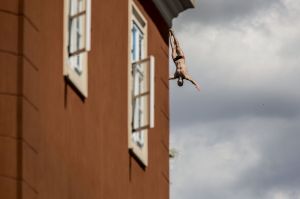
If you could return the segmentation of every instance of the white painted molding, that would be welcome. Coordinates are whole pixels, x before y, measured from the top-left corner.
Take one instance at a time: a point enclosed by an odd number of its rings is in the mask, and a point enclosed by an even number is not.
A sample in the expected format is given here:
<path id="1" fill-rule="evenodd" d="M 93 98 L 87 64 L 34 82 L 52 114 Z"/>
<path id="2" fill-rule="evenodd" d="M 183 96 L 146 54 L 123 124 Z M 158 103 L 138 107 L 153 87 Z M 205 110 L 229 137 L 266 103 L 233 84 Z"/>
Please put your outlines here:
<path id="1" fill-rule="evenodd" d="M 170 28 L 172 25 L 172 20 L 179 15 L 179 13 L 184 11 L 190 8 L 194 8 L 195 6 L 195 0 L 153 0 L 154 3 L 160 12 L 162 16 L 166 22 L 169 26 Z"/>

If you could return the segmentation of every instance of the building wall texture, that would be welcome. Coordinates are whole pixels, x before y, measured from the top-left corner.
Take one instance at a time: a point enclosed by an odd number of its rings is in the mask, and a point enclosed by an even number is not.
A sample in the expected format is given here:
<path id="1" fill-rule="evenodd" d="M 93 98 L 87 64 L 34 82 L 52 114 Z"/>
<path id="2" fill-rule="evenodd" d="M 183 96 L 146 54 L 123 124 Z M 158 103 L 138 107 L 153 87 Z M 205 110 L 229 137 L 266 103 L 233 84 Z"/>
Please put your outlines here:
<path id="1" fill-rule="evenodd" d="M 88 76 L 88 98 L 82 99 L 77 91 L 63 78 L 63 0 L 0 0 L 0 163 L 0 198 L 7 199 L 87 199 L 127 199 L 169 199 L 169 116 L 168 69 L 168 29 L 155 6 L 149 1 L 135 1 L 148 20 L 148 53 L 154 55 L 156 63 L 155 85 L 156 93 L 155 117 L 156 127 L 149 131 L 149 166 L 144 169 L 128 151 L 127 114 L 128 25 L 128 1 L 112 0 L 108 1 L 100 0 L 92 0 L 92 49 L 89 53 Z"/>

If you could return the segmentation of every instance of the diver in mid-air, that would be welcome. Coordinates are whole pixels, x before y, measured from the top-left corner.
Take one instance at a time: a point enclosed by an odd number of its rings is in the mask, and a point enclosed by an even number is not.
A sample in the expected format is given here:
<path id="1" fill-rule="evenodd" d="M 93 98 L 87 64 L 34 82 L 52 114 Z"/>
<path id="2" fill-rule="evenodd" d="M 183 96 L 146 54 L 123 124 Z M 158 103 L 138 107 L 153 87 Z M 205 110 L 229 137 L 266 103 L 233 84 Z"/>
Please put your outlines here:
<path id="1" fill-rule="evenodd" d="M 168 79 L 171 80 L 177 79 L 177 83 L 179 87 L 183 86 L 184 80 L 185 79 L 189 81 L 196 86 L 197 90 L 200 91 L 200 87 L 197 82 L 194 81 L 188 73 L 187 71 L 187 67 L 185 63 L 185 57 L 183 52 L 179 45 L 179 43 L 175 36 L 173 31 L 170 29 L 169 31 L 171 47 L 172 47 L 172 58 L 176 66 L 176 70 L 173 76 L 172 76 Z"/>

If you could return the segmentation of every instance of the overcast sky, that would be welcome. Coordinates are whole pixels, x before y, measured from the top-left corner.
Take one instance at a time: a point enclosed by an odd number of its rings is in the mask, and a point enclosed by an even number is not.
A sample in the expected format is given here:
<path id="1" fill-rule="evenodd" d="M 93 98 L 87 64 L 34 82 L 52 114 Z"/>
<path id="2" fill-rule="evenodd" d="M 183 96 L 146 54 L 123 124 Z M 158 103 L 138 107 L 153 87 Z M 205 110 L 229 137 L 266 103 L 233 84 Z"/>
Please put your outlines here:
<path id="1" fill-rule="evenodd" d="M 171 82 L 171 147 L 176 148 L 179 154 L 171 163 L 171 199 L 300 199 L 300 20 L 300 0 L 198 0 L 196 9 L 189 10 L 181 14 L 174 21 L 173 27 L 186 55 L 189 72 L 201 85 L 203 91 L 199 92 L 187 81 L 182 88 L 177 87 L 175 81 Z M 170 61 L 170 73 L 175 70 L 174 64 Z"/>

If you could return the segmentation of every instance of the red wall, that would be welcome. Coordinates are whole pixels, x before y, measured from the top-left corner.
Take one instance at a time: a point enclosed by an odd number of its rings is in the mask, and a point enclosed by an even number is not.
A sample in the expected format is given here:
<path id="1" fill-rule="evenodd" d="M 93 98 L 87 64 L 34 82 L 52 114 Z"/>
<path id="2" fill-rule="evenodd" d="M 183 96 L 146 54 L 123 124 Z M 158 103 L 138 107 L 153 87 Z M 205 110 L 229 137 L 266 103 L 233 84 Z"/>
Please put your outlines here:
<path id="1" fill-rule="evenodd" d="M 155 7 L 151 3 L 143 1 L 137 3 L 148 20 L 148 52 L 155 56 L 156 62 L 155 86 L 156 92 L 156 104 L 155 109 L 156 127 L 149 131 L 149 166 L 145 169 L 128 153 L 127 122 L 128 13 L 128 2 L 117 0 L 104 1 L 92 0 L 92 49 L 89 54 L 88 77 L 88 98 L 84 100 L 77 93 L 63 78 L 63 0 L 57 0 L 18 0 L 2 0 L 0 6 L 0 161 L 5 163 L 0 165 L 0 197 L 6 199 L 21 198 L 62 199 L 68 198 L 77 199 L 112 198 L 119 199 L 152 198 L 165 199 L 169 198 L 169 161 L 168 157 L 169 139 L 169 105 L 168 80 L 168 57 L 167 28 Z"/>

